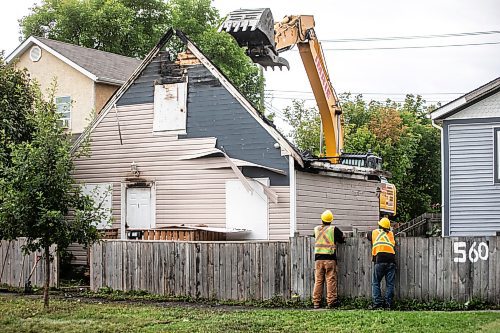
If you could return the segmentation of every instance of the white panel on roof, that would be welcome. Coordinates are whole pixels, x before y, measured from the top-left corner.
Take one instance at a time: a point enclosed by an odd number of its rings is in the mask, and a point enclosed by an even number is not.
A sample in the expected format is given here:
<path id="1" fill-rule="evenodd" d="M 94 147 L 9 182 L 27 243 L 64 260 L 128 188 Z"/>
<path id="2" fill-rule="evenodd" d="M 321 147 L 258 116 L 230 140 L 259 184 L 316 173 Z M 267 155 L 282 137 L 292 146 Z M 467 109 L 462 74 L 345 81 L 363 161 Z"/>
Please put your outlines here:
<path id="1" fill-rule="evenodd" d="M 155 85 L 154 98 L 154 117 L 153 132 L 167 132 L 175 134 L 186 134 L 186 130 L 187 108 L 186 104 L 187 92 L 187 82 L 180 83 Z"/>

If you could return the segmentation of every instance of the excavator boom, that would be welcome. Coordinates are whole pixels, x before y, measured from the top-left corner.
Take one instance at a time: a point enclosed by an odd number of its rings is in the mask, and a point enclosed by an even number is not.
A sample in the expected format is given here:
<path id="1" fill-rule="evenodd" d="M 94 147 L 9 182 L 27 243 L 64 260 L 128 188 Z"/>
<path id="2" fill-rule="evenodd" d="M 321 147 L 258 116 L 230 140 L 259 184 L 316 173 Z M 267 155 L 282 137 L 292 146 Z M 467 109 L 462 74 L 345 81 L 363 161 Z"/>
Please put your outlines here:
<path id="1" fill-rule="evenodd" d="M 289 64 L 284 58 L 280 57 L 279 53 L 286 51 L 297 45 L 303 63 L 320 113 L 325 140 L 326 154 L 324 158 L 335 164 L 339 163 L 348 164 L 350 160 L 355 159 L 355 154 L 343 154 L 343 138 L 341 117 L 342 113 L 339 101 L 331 82 L 324 57 L 322 48 L 314 30 L 315 24 L 313 16 L 307 15 L 294 15 L 286 16 L 282 21 L 274 23 L 273 17 L 269 8 L 262 9 L 242 9 L 231 12 L 218 31 L 225 31 L 232 35 L 241 47 L 245 47 L 248 55 L 254 62 L 264 67 L 285 67 L 289 68 Z M 396 210 L 396 190 L 394 185 L 384 182 L 381 186 L 381 213 L 394 215 Z M 370 167 L 367 159 L 363 165 L 356 166 Z"/>

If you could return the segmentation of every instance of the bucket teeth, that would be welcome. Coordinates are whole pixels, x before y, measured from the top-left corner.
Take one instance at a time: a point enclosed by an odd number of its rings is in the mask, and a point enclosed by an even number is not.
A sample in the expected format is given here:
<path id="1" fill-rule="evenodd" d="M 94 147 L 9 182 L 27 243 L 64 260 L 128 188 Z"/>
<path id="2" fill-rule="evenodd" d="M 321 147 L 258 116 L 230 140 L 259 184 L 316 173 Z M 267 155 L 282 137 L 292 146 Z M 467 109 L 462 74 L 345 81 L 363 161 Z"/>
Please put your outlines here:
<path id="1" fill-rule="evenodd" d="M 247 55 L 251 58 L 253 62 L 259 64 L 265 68 L 271 67 L 274 71 L 275 66 L 281 69 L 285 67 L 289 69 L 289 64 L 287 60 L 279 56 L 275 46 L 274 20 L 271 12 L 269 8 L 246 10 L 245 9 L 237 10 L 230 13 L 225 21 L 218 30 L 225 31 L 233 36 L 239 45 L 247 48 Z"/>

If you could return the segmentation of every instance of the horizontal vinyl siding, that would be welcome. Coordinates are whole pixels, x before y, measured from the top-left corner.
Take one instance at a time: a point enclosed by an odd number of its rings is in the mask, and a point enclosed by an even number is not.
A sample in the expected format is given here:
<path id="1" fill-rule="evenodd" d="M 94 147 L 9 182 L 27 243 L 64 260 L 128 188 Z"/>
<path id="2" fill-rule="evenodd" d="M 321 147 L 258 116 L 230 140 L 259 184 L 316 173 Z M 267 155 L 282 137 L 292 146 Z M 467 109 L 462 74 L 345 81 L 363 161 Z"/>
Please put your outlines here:
<path id="1" fill-rule="evenodd" d="M 288 186 L 279 186 L 271 188 L 275 191 L 278 196 L 278 203 L 276 204 L 269 200 L 269 236 L 271 240 L 288 240 L 290 235 L 290 194 Z"/>
<path id="2" fill-rule="evenodd" d="M 156 192 L 156 226 L 159 227 L 170 224 L 205 224 L 212 227 L 225 227 L 225 184 L 227 179 L 237 179 L 223 157 L 213 157 L 193 159 L 182 158 L 214 146 L 215 142 L 214 138 L 177 139 L 177 136 L 153 135 L 152 131 L 153 121 L 153 104 L 135 104 L 137 105 L 117 107 L 123 146 L 120 142 L 116 114 L 110 111 L 91 135 L 91 157 L 78 159 L 75 164 L 75 178 L 81 182 L 94 183 L 113 183 L 112 201 L 113 228 L 121 228 L 121 183 L 129 176 L 131 162 L 137 163 L 141 178 L 155 182 Z M 279 196 L 279 204 L 269 203 L 269 231 L 271 239 L 282 239 L 289 234 L 289 202 L 288 185 L 278 187 L 271 187 Z"/>
<path id="3" fill-rule="evenodd" d="M 500 229 L 500 184 L 494 184 L 493 174 L 494 170 L 494 161 L 493 146 L 494 142 L 493 127 L 499 127 L 500 123 L 491 123 L 475 124 L 448 124 L 449 184 L 449 214 L 450 236 L 495 235 Z"/>
<path id="4" fill-rule="evenodd" d="M 349 231 L 353 228 L 360 230 L 367 230 L 373 228 L 378 220 L 379 214 L 379 203 L 376 191 L 379 182 L 348 179 L 314 174 L 302 172 L 297 172 L 296 180 L 297 184 L 297 192 L 296 196 L 297 208 L 297 230 L 302 235 L 311 235 L 314 227 L 320 223 L 320 215 L 326 209 L 332 210 L 335 218 L 334 224 L 342 230 Z"/>

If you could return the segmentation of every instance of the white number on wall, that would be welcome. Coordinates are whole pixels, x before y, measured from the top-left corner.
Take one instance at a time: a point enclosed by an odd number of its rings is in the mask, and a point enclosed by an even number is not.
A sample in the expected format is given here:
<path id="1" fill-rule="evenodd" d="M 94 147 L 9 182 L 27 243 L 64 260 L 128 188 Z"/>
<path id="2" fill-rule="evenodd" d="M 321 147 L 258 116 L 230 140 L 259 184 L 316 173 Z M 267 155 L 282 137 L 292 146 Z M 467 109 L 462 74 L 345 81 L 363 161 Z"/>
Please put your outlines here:
<path id="1" fill-rule="evenodd" d="M 473 242 L 468 251 L 468 258 L 473 264 L 479 260 L 488 260 L 489 250 L 487 243 L 481 241 L 477 246 L 477 242 Z M 463 263 L 467 261 L 467 255 L 466 246 L 467 248 L 466 242 L 454 242 L 454 252 L 456 256 L 453 259 L 454 262 Z"/>

